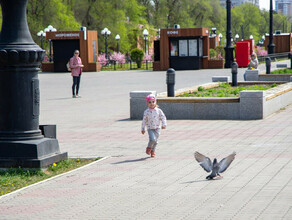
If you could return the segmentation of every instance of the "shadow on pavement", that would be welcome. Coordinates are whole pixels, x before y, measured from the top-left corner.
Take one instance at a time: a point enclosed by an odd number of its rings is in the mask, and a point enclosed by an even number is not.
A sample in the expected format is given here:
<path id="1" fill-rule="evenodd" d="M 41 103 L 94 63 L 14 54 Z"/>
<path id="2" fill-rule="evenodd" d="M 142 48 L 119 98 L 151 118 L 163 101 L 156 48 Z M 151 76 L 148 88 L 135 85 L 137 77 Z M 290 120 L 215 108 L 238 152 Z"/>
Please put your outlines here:
<path id="1" fill-rule="evenodd" d="M 136 159 L 130 160 L 126 160 L 113 163 L 111 164 L 119 164 L 128 163 L 137 162 L 144 161 L 148 159 L 150 159 L 150 157 L 145 157 L 143 158 Z"/>
<path id="2" fill-rule="evenodd" d="M 180 183 L 183 184 L 188 184 L 200 182 L 211 181 L 220 180 L 223 178 L 215 178 L 212 180 L 203 179 L 199 180 L 191 181 Z"/>
<path id="3" fill-rule="evenodd" d="M 65 98 L 61 98 L 51 99 L 47 99 L 50 100 L 60 100 L 73 99 L 72 97 L 69 97 Z"/>
<path id="4" fill-rule="evenodd" d="M 201 179 L 203 180 L 199 180 L 184 182 L 180 184 L 188 184 L 200 182 L 210 181 L 206 179 Z"/>
<path id="5" fill-rule="evenodd" d="M 129 118 L 126 118 L 124 119 L 115 120 L 118 122 L 129 121 L 134 121 Z"/>

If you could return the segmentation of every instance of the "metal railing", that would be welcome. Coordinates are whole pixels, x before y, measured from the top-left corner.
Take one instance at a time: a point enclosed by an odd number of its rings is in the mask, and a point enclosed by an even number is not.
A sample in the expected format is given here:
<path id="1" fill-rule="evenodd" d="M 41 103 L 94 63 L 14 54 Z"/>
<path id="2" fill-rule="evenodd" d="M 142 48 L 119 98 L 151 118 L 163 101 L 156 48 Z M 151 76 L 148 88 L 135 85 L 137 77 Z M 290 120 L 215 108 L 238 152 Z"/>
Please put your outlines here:
<path id="1" fill-rule="evenodd" d="M 118 70 L 137 70 L 135 69 L 144 70 L 152 70 L 153 68 L 153 62 L 146 61 L 141 64 L 141 68 L 138 68 L 138 67 L 137 63 L 130 60 L 125 63 L 121 64 L 116 62 L 112 60 L 106 63 L 106 64 L 101 66 L 101 70 L 107 71 Z"/>
<path id="2" fill-rule="evenodd" d="M 271 58 L 271 61 L 275 61 L 288 59 L 288 56 L 290 52 L 286 52 L 284 53 L 278 53 L 272 54 L 268 54 L 265 56 L 258 56 L 258 59 L 259 63 L 264 63 L 266 58 L 269 57 Z"/>

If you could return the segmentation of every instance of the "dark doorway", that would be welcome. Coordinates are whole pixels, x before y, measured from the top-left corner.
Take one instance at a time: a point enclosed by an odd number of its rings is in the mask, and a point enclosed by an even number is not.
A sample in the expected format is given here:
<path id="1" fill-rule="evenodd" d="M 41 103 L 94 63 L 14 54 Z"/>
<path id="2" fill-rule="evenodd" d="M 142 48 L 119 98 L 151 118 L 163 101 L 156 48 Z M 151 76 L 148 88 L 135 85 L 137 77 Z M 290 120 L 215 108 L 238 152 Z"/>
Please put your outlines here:
<path id="1" fill-rule="evenodd" d="M 53 48 L 54 54 L 53 52 L 54 58 L 53 56 L 54 66 L 54 71 L 57 72 L 68 72 L 66 65 L 70 58 L 72 57 L 75 50 L 80 50 L 79 45 L 79 40 L 53 40 Z"/>
<path id="2" fill-rule="evenodd" d="M 170 38 L 169 40 L 170 46 L 169 44 L 170 52 L 169 56 L 170 68 L 177 70 L 193 70 L 200 69 L 202 65 L 201 63 L 202 61 L 203 48 L 202 47 L 202 39 L 197 37 L 198 38 Z"/>
<path id="3" fill-rule="evenodd" d="M 154 41 L 154 61 L 160 61 L 160 40 L 156 40 L 158 41 Z"/>

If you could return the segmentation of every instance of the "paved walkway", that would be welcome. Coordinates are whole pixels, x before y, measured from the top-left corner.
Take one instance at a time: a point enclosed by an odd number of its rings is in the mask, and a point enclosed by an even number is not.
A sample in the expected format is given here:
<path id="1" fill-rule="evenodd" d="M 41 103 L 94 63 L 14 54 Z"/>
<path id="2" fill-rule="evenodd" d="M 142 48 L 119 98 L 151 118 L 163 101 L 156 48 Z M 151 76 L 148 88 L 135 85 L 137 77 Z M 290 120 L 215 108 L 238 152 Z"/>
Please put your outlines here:
<path id="1" fill-rule="evenodd" d="M 0 197 L 0 219 L 204 219 L 292 219 L 292 135 L 292 106 L 287 107 L 263 120 L 247 121 L 207 120 L 169 120 L 167 129 L 162 131 L 156 159 L 148 158 L 144 151 L 148 136 L 140 134 L 141 121 L 129 121 L 129 92 L 135 90 L 155 90 L 161 92 L 166 90 L 165 79 L 165 72 L 132 72 L 111 72 L 85 73 L 82 77 L 81 91 L 82 99 L 72 99 L 70 93 L 71 79 L 69 74 L 40 74 L 41 98 L 41 123 L 45 124 L 50 123 L 57 124 L 60 146 L 62 151 L 68 151 L 70 156 L 112 156 L 101 161 L 18 192 Z M 212 157 L 221 158 L 236 150 L 237 155 L 230 167 L 223 175 L 223 179 L 212 181 L 205 181 L 207 174 L 192 157 L 195 150 Z M 177 88 L 187 87 L 210 81 L 213 75 L 230 75 L 230 70 L 203 70 L 199 71 L 177 71 Z M 240 69 L 239 77 L 242 77 L 244 69 Z"/>

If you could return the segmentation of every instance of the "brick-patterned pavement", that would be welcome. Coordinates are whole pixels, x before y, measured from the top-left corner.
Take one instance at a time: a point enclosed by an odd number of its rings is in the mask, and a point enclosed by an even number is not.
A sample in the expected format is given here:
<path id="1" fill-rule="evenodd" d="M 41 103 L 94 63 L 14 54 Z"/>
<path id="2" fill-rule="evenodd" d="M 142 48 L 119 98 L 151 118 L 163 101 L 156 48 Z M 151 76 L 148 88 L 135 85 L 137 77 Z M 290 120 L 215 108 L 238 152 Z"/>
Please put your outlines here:
<path id="1" fill-rule="evenodd" d="M 165 90 L 159 83 L 160 79 L 164 84 L 165 72 L 101 72 L 99 73 L 85 73 L 82 77 L 81 91 L 82 99 L 72 99 L 70 92 L 71 79 L 69 74 L 40 74 L 41 90 L 41 123 L 57 123 L 60 146 L 62 151 L 68 151 L 70 156 L 112 156 L 106 159 L 61 176 L 8 195 L 0 197 L 0 219 L 203 219 L 292 219 L 292 161 L 292 106 L 287 107 L 263 120 L 247 121 L 207 120 L 169 120 L 167 129 L 162 131 L 155 159 L 148 157 L 144 151 L 149 137 L 140 133 L 141 121 L 129 121 L 129 90 L 156 90 L 160 92 Z M 220 180 L 209 181 L 205 180 L 207 174 L 192 157 L 195 150 L 212 157 L 221 158 L 236 150 L 237 157 Z M 182 87 L 187 87 L 190 80 L 198 84 L 214 75 L 224 75 L 224 71 L 183 71 L 176 73 Z"/>

